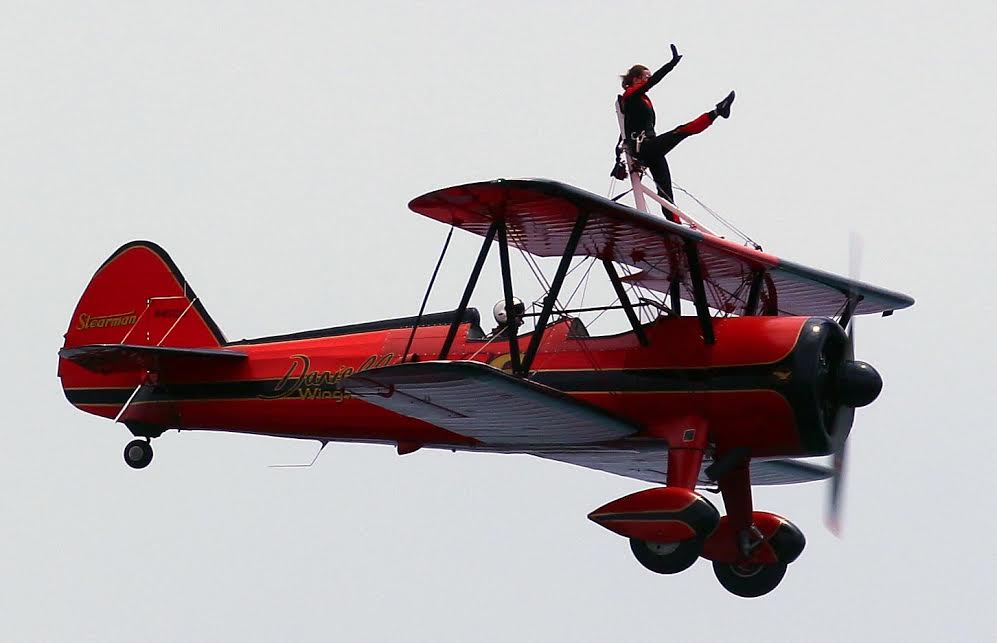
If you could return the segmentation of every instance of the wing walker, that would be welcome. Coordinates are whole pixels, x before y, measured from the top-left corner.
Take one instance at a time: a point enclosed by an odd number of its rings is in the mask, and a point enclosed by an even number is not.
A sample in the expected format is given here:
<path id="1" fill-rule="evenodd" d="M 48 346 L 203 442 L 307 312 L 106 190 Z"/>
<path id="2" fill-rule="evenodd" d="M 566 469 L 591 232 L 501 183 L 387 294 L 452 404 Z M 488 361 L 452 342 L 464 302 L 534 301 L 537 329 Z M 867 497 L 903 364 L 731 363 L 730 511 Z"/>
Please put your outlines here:
<path id="1" fill-rule="evenodd" d="M 846 444 L 857 408 L 873 402 L 883 383 L 873 366 L 854 358 L 853 318 L 858 315 L 887 314 L 914 304 L 909 296 L 797 264 L 717 235 L 642 183 L 640 167 L 627 152 L 627 168 L 636 208 L 549 180 L 499 180 L 448 187 L 419 196 L 408 204 L 414 212 L 483 238 L 456 310 L 241 341 L 228 341 L 167 253 L 153 242 L 135 241 L 121 247 L 96 271 L 73 313 L 57 369 L 68 401 L 81 410 L 122 423 L 136 438 L 124 448 L 125 463 L 140 470 L 153 460 L 151 441 L 170 429 L 238 432 L 331 442 L 344 441 L 391 444 L 403 455 L 424 448 L 533 455 L 646 481 L 655 486 L 605 504 L 590 513 L 589 519 L 629 540 L 633 554 L 646 569 L 663 574 L 680 573 L 701 557 L 711 561 L 720 584 L 737 596 L 758 597 L 775 588 L 806 545 L 801 530 L 785 518 L 753 507 L 751 485 L 797 483 L 830 478 L 829 521 L 836 527 Z M 552 279 L 542 278 L 545 294 L 530 310 L 515 298 L 511 256 L 517 250 L 524 258 L 560 257 Z M 572 309 L 565 285 L 574 262 L 604 272 L 618 300 L 608 305 Z M 486 334 L 470 302 L 484 264 L 496 246 L 502 278 L 497 330 Z M 590 335 L 581 313 L 609 310 L 626 317 L 626 331 L 606 336 Z M 648 199 L 671 211 L 678 223 L 648 213 Z M 699 491 L 719 490 L 725 514 Z M 833 455 L 831 468 L 800 459 Z"/>

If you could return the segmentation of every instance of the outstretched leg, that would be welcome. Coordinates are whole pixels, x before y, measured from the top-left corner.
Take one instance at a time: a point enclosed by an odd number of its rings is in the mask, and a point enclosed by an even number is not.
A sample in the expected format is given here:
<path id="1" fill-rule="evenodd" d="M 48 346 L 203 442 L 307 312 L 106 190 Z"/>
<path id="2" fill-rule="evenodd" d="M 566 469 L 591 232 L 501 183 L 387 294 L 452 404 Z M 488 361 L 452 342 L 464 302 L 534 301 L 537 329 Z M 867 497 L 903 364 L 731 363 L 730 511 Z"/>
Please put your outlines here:
<path id="1" fill-rule="evenodd" d="M 648 168 L 656 184 L 658 194 L 674 204 L 674 199 L 669 167 L 666 158 L 667 153 L 687 137 L 704 131 L 717 117 L 711 112 L 704 114 L 692 121 L 667 132 L 646 140 L 641 144 L 640 159 Z M 678 218 L 662 205 L 662 212 L 666 219 L 678 223 Z"/>
<path id="2" fill-rule="evenodd" d="M 649 169 L 657 187 L 658 194 L 674 202 L 670 171 L 665 156 L 677 145 L 688 137 L 703 132 L 719 117 L 728 118 L 735 95 L 733 90 L 710 111 L 685 124 L 679 126 L 670 131 L 645 140 L 641 144 L 638 158 Z M 669 220 L 678 222 L 677 217 L 662 206 L 663 215 Z"/>
<path id="3" fill-rule="evenodd" d="M 668 132 L 658 135 L 643 142 L 641 148 L 641 155 L 655 156 L 664 155 L 668 153 L 683 140 L 692 135 L 698 134 L 704 131 L 714 122 L 718 115 L 716 110 L 712 110 L 703 114 L 691 121 L 679 126 Z"/>

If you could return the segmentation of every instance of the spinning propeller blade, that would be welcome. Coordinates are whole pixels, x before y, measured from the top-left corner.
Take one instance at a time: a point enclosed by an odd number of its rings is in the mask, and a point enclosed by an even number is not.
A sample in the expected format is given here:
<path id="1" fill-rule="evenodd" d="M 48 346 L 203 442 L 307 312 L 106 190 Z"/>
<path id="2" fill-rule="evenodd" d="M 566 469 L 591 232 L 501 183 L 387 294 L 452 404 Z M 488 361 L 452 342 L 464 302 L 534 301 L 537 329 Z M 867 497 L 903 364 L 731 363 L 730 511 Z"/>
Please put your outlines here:
<path id="1" fill-rule="evenodd" d="M 825 521 L 830 531 L 840 538 L 843 489 L 846 461 L 847 440 L 854 421 L 855 407 L 867 404 L 878 395 L 882 383 L 878 375 L 870 365 L 854 360 L 855 322 L 853 315 L 846 321 L 847 338 L 837 383 L 839 407 L 836 413 L 831 433 L 834 472 L 831 479 Z M 852 231 L 849 241 L 849 271 L 851 280 L 857 280 L 860 270 L 862 248 L 861 239 Z M 858 293 L 852 289 L 849 293 L 848 309 L 853 312 L 858 303 Z"/>
<path id="2" fill-rule="evenodd" d="M 830 484 L 827 512 L 825 521 L 830 531 L 840 537 L 841 531 L 840 517 L 841 513 L 843 482 L 845 472 L 847 439 L 854 421 L 855 407 L 851 406 L 841 405 L 836 414 L 832 430 L 833 463 L 832 467 L 834 472 Z M 854 320 L 849 328 L 844 357 L 844 362 L 853 361 L 854 351 Z"/>

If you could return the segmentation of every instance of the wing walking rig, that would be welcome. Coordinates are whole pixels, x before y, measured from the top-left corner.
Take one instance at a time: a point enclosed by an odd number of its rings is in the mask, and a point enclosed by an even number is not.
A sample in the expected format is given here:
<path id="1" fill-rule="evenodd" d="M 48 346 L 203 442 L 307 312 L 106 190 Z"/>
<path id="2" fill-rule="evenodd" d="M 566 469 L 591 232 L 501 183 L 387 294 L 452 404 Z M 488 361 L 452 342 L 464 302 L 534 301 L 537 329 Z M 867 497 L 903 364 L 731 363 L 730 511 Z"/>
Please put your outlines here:
<path id="1" fill-rule="evenodd" d="M 666 201 L 685 225 L 648 214 L 640 197 L 636 209 L 551 180 L 521 179 L 473 183 L 437 190 L 414 199 L 409 207 L 417 213 L 484 238 L 456 311 L 232 342 L 225 338 L 168 255 L 149 241 L 124 245 L 97 271 L 76 308 L 60 357 L 59 372 L 68 400 L 82 410 L 124 423 L 137 438 L 125 448 L 126 463 L 140 469 L 153 459 L 149 441 L 169 429 L 209 429 L 331 441 L 394 443 L 401 455 L 426 447 L 479 452 L 527 454 L 651 482 L 653 487 L 606 504 L 590 513 L 591 520 L 628 539 L 637 561 L 654 572 L 670 574 L 684 570 L 701 557 L 712 561 L 719 581 L 735 595 L 756 596 L 772 591 L 806 544 L 801 531 L 787 519 L 752 508 L 751 484 L 784 484 L 832 478 L 831 522 L 836 523 L 844 447 L 857 407 L 873 402 L 883 382 L 871 365 L 855 360 L 850 321 L 855 315 L 892 312 L 914 304 L 906 295 L 797 264 L 714 235 Z M 530 332 L 483 333 L 470 302 L 487 256 L 498 246 L 505 311 L 515 310 L 509 248 L 536 256 L 561 258 Z M 557 303 L 573 258 L 589 257 L 602 265 L 631 329 L 605 338 L 589 335 L 583 324 Z M 639 286 L 667 296 L 658 318 L 642 323 L 629 293 Z M 722 494 L 725 516 L 700 492 L 705 486 Z M 835 455 L 832 470 L 797 458 Z"/>

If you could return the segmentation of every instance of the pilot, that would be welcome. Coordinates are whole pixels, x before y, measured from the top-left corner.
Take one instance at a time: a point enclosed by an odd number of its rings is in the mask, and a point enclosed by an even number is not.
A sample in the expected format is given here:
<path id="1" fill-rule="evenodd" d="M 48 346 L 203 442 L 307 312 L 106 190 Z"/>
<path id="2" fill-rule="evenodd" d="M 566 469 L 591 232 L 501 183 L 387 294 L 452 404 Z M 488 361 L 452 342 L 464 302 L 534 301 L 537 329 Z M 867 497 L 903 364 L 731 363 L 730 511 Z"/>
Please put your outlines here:
<path id="1" fill-rule="evenodd" d="M 627 143 L 637 160 L 648 168 L 656 184 L 658 194 L 674 203 L 670 172 L 665 155 L 688 136 L 700 133 L 710 126 L 718 116 L 727 119 L 736 94 L 733 90 L 710 111 L 689 122 L 662 134 L 655 134 L 655 111 L 646 92 L 675 67 L 682 57 L 678 52 L 676 46 L 671 44 L 672 59 L 652 74 L 648 68 L 642 65 L 633 65 L 621 79 L 624 92 L 621 97 L 621 106 L 624 117 L 624 133 Z M 662 211 L 667 219 L 677 222 L 677 217 L 663 207 Z"/>
<path id="2" fill-rule="evenodd" d="M 507 331 L 510 317 L 507 313 L 504 298 L 493 306 L 493 315 L 497 324 L 497 326 L 491 331 L 490 338 L 502 338 L 507 337 Z M 524 324 L 525 306 L 522 301 L 514 297 L 513 302 L 511 319 L 513 327 L 517 329 Z"/>

